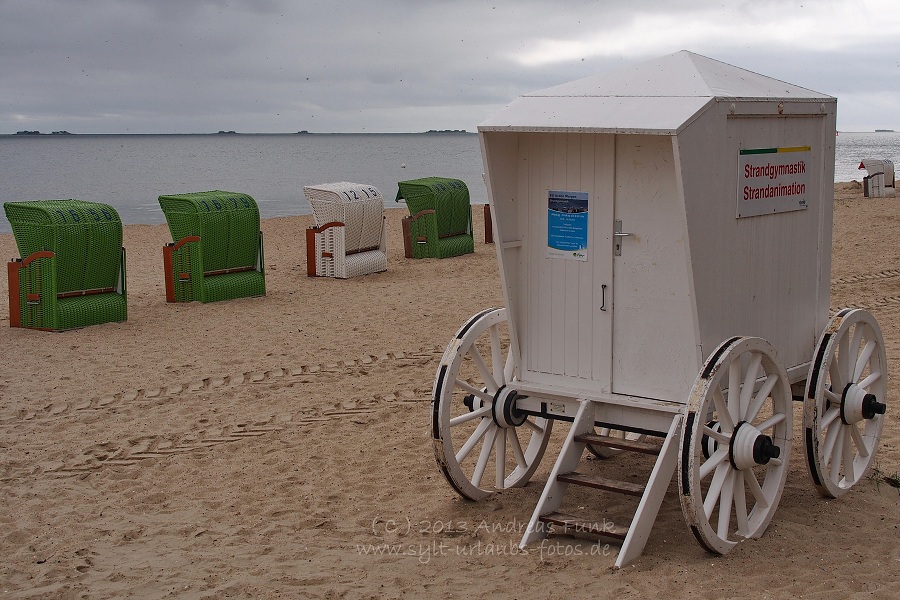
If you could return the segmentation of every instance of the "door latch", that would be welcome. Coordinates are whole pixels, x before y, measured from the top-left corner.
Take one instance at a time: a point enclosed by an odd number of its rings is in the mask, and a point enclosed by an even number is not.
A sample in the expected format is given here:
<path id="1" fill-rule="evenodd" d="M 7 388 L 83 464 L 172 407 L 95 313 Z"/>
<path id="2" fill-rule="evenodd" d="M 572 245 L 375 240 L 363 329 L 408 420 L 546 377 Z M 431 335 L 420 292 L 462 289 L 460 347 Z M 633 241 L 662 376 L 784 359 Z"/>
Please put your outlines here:
<path id="1" fill-rule="evenodd" d="M 621 242 L 624 237 L 634 236 L 634 234 L 627 232 L 623 232 L 622 227 L 622 220 L 614 220 L 614 256 L 621 256 Z"/>

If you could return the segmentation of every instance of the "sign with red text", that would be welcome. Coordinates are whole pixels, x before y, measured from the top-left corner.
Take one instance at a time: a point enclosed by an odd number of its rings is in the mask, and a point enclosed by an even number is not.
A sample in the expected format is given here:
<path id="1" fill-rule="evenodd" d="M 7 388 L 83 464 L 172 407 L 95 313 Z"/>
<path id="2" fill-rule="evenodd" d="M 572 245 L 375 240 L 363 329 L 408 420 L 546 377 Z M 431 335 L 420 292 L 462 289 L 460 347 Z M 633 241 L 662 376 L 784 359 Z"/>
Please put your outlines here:
<path id="1" fill-rule="evenodd" d="M 811 146 L 752 149 L 740 149 L 739 154 L 739 163 L 737 205 L 737 218 L 807 209 L 809 205 L 811 192 L 810 186 Z"/>

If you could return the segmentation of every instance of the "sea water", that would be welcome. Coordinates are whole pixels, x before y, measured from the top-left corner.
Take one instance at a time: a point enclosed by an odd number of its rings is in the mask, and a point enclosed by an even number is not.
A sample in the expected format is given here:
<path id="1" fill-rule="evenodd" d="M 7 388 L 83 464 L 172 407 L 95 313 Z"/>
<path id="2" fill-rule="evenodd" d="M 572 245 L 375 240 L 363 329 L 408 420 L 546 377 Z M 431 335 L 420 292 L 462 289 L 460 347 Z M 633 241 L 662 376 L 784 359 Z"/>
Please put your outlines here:
<path id="1" fill-rule="evenodd" d="M 0 201 L 74 198 L 102 202 L 115 207 L 124 223 L 165 223 L 158 201 L 160 195 L 213 190 L 222 190 L 247 193 L 257 201 L 263 218 L 312 213 L 302 186 L 347 180 L 372 185 L 380 190 L 387 206 L 394 206 L 398 181 L 431 176 L 453 177 L 465 181 L 473 203 L 487 203 L 478 136 L 471 133 L 430 133 L 426 134 L 315 134 L 87 135 L 0 136 Z M 10 232 L 8 220 L 1 218 L 0 232 Z"/>
<path id="2" fill-rule="evenodd" d="M 867 171 L 859 169 L 861 161 L 865 159 L 878 159 L 891 160 L 895 166 L 895 170 L 900 167 L 900 133 L 894 132 L 840 132 L 836 138 L 835 157 L 835 182 L 861 181 L 867 175 Z"/>
<path id="3" fill-rule="evenodd" d="M 473 203 L 485 203 L 487 199 L 478 135 L 469 133 L 425 133 L 421 134 L 246 134 L 174 135 L 80 135 L 0 136 L 0 201 L 73 198 L 102 202 L 114 206 L 125 223 L 165 223 L 156 198 L 161 195 L 220 189 L 248 193 L 258 202 L 262 218 L 311 213 L 302 189 L 306 185 L 347 180 L 376 186 L 383 194 L 387 206 L 393 206 L 398 181 L 430 176 L 455 177 L 467 183 Z M 835 181 L 861 180 L 867 172 L 857 169 L 863 158 L 890 159 L 900 167 L 900 132 L 857 133 L 841 132 L 836 139 Z M 0 217 L 0 232 L 10 232 L 9 222 Z"/>

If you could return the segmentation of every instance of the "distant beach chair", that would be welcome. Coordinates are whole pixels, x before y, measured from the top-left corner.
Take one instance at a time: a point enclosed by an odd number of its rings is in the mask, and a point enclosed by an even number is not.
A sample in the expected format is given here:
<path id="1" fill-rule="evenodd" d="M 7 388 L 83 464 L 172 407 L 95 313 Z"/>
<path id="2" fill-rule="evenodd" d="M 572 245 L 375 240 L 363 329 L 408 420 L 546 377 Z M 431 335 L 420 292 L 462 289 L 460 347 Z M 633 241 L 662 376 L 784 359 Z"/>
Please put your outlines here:
<path id="1" fill-rule="evenodd" d="M 864 197 L 891 197 L 895 196 L 895 179 L 893 162 L 889 160 L 873 159 L 863 159 L 858 168 L 860 170 L 865 169 L 868 175 L 863 178 L 864 190 Z"/>
<path id="2" fill-rule="evenodd" d="M 304 186 L 304 192 L 312 208 L 316 225 L 308 228 L 306 233 L 307 251 L 307 276 L 323 276 L 339 278 L 348 278 L 387 270 L 387 259 L 385 237 L 383 196 L 375 186 L 348 182 L 339 182 Z"/>
<path id="3" fill-rule="evenodd" d="M 404 250 L 407 258 L 445 258 L 474 252 L 471 208 L 468 189 L 462 180 L 439 177 L 430 177 L 399 182 L 396 200 L 405 200 L 411 215 L 403 219 Z"/>
<path id="4" fill-rule="evenodd" d="M 266 295 L 262 231 L 261 233 L 259 212 L 256 202 L 247 194 L 224 191 L 209 191 L 159 196 L 159 202 L 168 224 L 173 241 L 165 246 L 163 251 L 166 280 L 166 298 L 168 302 L 207 302 Z"/>
<path id="5" fill-rule="evenodd" d="M 70 199 L 66 200 L 46 200 L 4 203 L 5 213 L 11 225 L 21 258 L 8 263 L 10 314 L 10 326 L 57 331 L 110 322 L 121 322 L 127 319 L 125 252 L 122 243 L 122 223 L 116 210 L 105 204 Z"/>

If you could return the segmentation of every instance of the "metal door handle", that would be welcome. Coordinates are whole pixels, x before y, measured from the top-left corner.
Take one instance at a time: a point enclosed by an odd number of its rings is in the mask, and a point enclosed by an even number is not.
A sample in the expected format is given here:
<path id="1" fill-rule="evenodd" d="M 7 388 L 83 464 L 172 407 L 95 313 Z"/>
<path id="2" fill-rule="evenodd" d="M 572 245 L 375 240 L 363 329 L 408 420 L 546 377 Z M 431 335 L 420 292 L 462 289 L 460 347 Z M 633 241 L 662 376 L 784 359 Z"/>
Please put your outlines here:
<path id="1" fill-rule="evenodd" d="M 618 219 L 614 221 L 614 233 L 613 233 L 615 241 L 614 248 L 614 256 L 621 256 L 621 247 L 620 238 L 627 237 L 632 237 L 636 234 L 628 232 L 623 232 L 622 221 Z"/>

